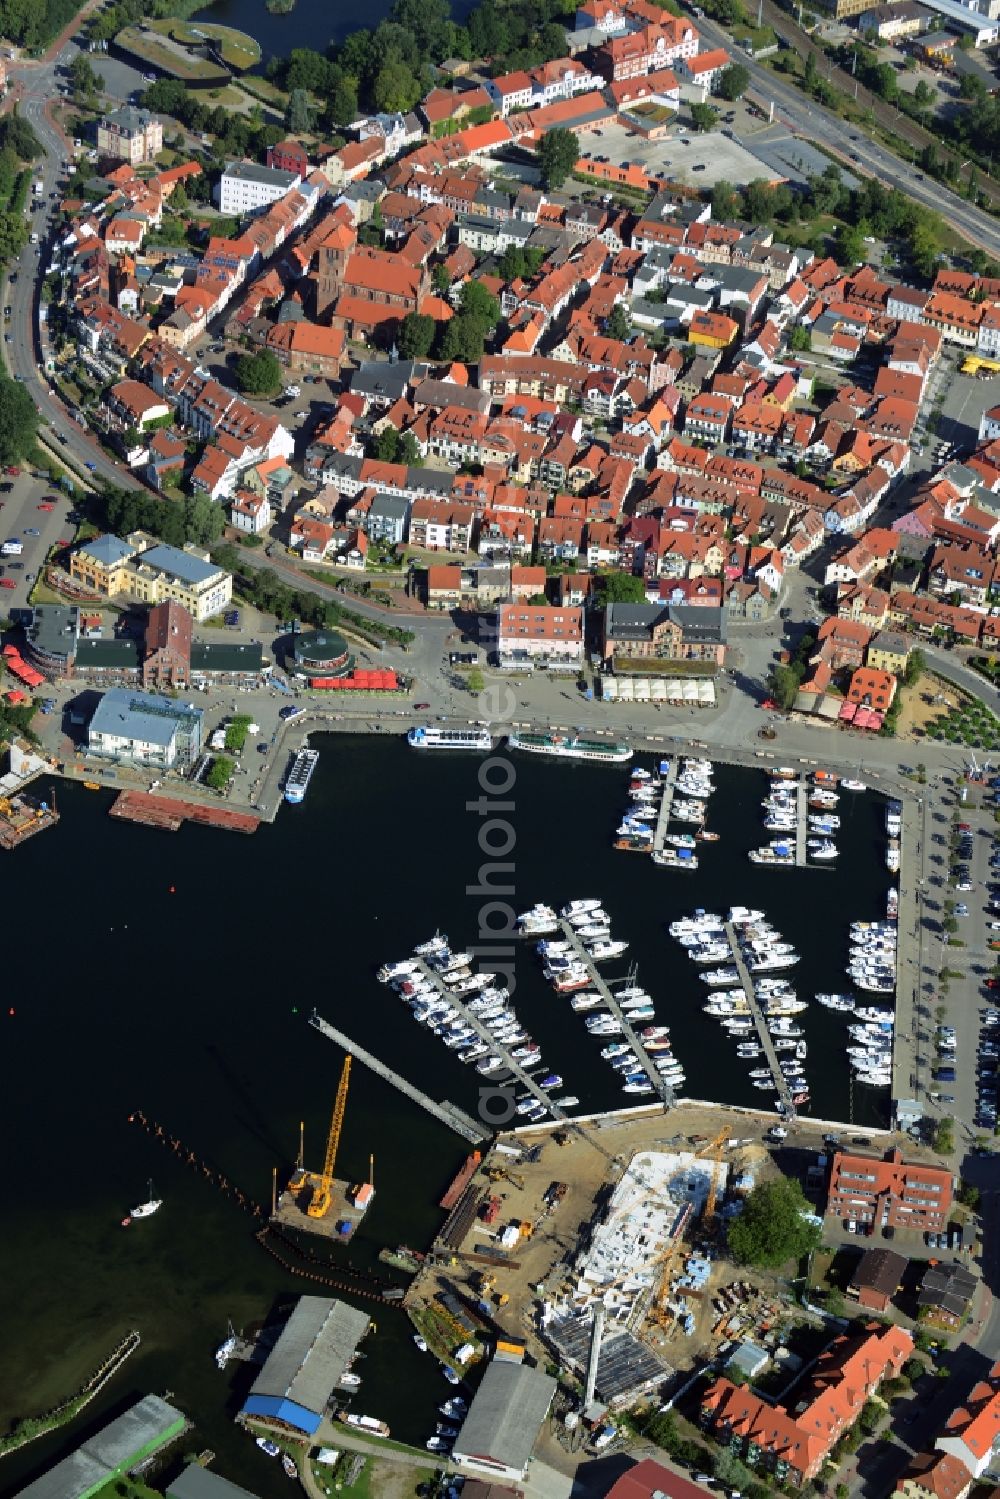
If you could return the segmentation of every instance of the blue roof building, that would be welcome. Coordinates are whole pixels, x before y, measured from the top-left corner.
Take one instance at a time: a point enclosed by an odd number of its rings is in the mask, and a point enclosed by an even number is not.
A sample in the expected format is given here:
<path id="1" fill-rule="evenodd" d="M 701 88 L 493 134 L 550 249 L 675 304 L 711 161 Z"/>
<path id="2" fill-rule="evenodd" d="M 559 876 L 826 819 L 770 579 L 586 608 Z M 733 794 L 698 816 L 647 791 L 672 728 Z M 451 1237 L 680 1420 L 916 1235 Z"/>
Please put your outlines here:
<path id="1" fill-rule="evenodd" d="M 306 1296 L 300 1299 L 255 1382 L 242 1409 L 242 1416 L 282 1425 L 311 1436 L 318 1430 L 331 1396 L 344 1374 L 370 1324 L 368 1315 L 334 1299 Z"/>

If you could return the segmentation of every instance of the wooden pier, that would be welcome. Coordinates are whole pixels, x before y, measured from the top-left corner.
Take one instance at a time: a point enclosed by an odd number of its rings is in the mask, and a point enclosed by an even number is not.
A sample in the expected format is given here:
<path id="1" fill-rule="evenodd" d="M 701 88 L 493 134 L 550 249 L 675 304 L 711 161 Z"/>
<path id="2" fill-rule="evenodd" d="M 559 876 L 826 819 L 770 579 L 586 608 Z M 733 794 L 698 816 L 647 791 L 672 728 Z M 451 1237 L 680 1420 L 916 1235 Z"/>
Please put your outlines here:
<path id="1" fill-rule="evenodd" d="M 679 757 L 675 755 L 670 760 L 669 767 L 664 783 L 658 812 L 656 828 L 654 834 L 653 853 L 662 852 L 671 815 L 675 787 L 679 769 Z"/>
<path id="2" fill-rule="evenodd" d="M 552 1118 L 561 1121 L 568 1121 L 569 1117 L 564 1110 L 554 1105 L 549 1094 L 538 1086 L 521 1061 L 513 1057 L 509 1048 L 499 1043 L 494 1034 L 480 1017 L 468 1008 L 461 996 L 456 996 L 436 971 L 420 959 L 419 970 L 426 979 L 430 980 L 441 997 L 451 1004 L 482 1041 L 489 1046 L 491 1053 L 500 1056 L 510 1074 L 524 1090 L 545 1106 Z M 484 1086 L 494 1086 L 489 1075 L 484 1078 Z M 568 1086 L 564 1083 L 560 1088 L 552 1090 L 558 1093 Z M 470 997 L 476 997 L 479 991 L 474 991 Z"/>
<path id="3" fill-rule="evenodd" d="M 490 1137 L 491 1132 L 449 1101 L 436 1102 L 341 1031 L 323 1020 L 314 1009 L 308 1023 L 329 1039 L 334 1041 L 353 1057 L 432 1115 L 471 1143 L 477 1144 Z"/>
<path id="4" fill-rule="evenodd" d="M 753 980 L 745 962 L 736 929 L 732 922 L 726 922 L 724 928 L 740 983 L 743 988 L 756 1030 L 780 1098 L 785 1107 L 787 1118 L 794 1118 L 796 1113 L 790 1092 L 781 1069 L 771 1033 L 768 1029 L 766 1019 L 757 1000 Z"/>
<path id="5" fill-rule="evenodd" d="M 665 1081 L 652 1062 L 648 1052 L 629 1021 L 627 1013 L 623 1012 L 608 984 L 601 976 L 586 950 L 583 940 L 567 919 L 561 919 L 559 923 L 562 932 L 569 942 L 580 962 L 586 966 L 591 976 L 591 981 L 612 1014 L 621 1025 L 623 1037 L 637 1056 L 646 1075 L 665 1105 L 671 1105 L 674 1100 L 673 1090 Z"/>

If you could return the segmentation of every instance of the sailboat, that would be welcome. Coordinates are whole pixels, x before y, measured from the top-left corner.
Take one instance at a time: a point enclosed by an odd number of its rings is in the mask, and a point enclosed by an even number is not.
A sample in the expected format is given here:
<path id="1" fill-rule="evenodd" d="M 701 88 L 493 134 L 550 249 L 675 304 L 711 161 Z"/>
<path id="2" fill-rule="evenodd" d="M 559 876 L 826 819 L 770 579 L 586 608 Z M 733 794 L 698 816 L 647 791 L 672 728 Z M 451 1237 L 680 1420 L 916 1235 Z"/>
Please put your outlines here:
<path id="1" fill-rule="evenodd" d="M 153 1215 L 162 1205 L 162 1200 L 153 1198 L 153 1183 L 151 1178 L 148 1183 L 149 1196 L 146 1201 L 132 1208 L 129 1215 L 122 1219 L 122 1226 L 129 1226 L 133 1220 L 145 1218 Z"/>

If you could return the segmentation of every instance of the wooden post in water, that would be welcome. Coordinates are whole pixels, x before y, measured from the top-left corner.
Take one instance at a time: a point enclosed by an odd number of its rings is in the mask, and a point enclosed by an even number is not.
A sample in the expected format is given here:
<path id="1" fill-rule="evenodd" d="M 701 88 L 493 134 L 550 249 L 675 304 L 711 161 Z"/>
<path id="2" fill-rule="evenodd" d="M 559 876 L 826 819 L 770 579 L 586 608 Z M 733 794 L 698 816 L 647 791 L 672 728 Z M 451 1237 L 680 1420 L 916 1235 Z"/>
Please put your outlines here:
<path id="1" fill-rule="evenodd" d="M 277 1167 L 272 1167 L 272 1196 L 271 1213 L 273 1218 L 276 1213 L 276 1189 Z"/>

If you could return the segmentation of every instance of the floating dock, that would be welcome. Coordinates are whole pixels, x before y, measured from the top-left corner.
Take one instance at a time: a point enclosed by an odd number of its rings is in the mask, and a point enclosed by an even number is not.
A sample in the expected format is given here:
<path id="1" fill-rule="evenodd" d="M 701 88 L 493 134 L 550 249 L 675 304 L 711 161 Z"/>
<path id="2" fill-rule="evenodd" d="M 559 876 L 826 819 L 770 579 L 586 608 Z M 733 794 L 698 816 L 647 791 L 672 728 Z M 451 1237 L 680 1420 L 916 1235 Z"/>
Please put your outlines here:
<path id="1" fill-rule="evenodd" d="M 787 1118 L 794 1118 L 796 1114 L 789 1089 L 786 1083 L 766 1020 L 758 1003 L 752 978 L 744 960 L 734 924 L 726 921 L 724 928 L 738 975 L 758 1034 L 758 1038 L 763 1050 L 780 1098 L 785 1107 Z"/>
<path id="2" fill-rule="evenodd" d="M 807 862 L 808 808 L 809 785 L 808 779 L 803 775 L 796 783 L 796 820 L 795 843 L 795 867 L 802 868 L 808 867 Z"/>
<path id="3" fill-rule="evenodd" d="M 443 981 L 440 975 L 422 959 L 418 959 L 418 971 L 433 984 L 438 994 L 451 1004 L 484 1043 L 488 1044 L 490 1052 L 500 1057 L 511 1078 L 548 1110 L 549 1116 L 564 1122 L 570 1118 L 563 1110 L 554 1105 L 548 1093 L 540 1088 L 520 1061 L 513 1057 L 509 1048 L 498 1042 L 494 1034 L 479 1016 L 468 1008 L 461 997 L 456 995 Z M 483 1078 L 482 1086 L 492 1089 L 509 1085 L 503 1073 L 497 1073 L 500 1083 L 495 1083 L 490 1076 Z"/>
<path id="4" fill-rule="evenodd" d="M 119 793 L 110 809 L 110 816 L 170 831 L 176 831 L 186 822 L 249 834 L 256 832 L 262 820 L 257 816 L 231 809 L 142 792 L 127 790 Z"/>
<path id="5" fill-rule="evenodd" d="M 491 1131 L 485 1128 L 450 1101 L 436 1102 L 341 1031 L 324 1020 L 314 1010 L 308 1022 L 358 1061 L 472 1144 L 477 1144 L 490 1137 Z"/>
<path id="6" fill-rule="evenodd" d="M 620 1023 L 623 1037 L 636 1054 L 646 1075 L 665 1105 L 673 1104 L 674 1092 L 664 1080 L 653 1064 L 647 1051 L 632 1026 L 626 1014 L 619 1006 L 607 982 L 601 977 L 580 936 L 567 919 L 559 919 L 560 929 L 571 945 L 577 958 L 587 967 L 592 982 L 615 1019 Z"/>
<path id="7" fill-rule="evenodd" d="M 59 815 L 54 806 L 54 797 L 51 805 L 22 793 L 0 799 L 0 848 L 14 849 L 38 833 L 58 823 Z"/>
<path id="8" fill-rule="evenodd" d="M 670 761 L 661 796 L 653 842 L 653 853 L 662 852 L 671 815 L 675 787 L 679 771 L 679 758 L 675 755 Z"/>

